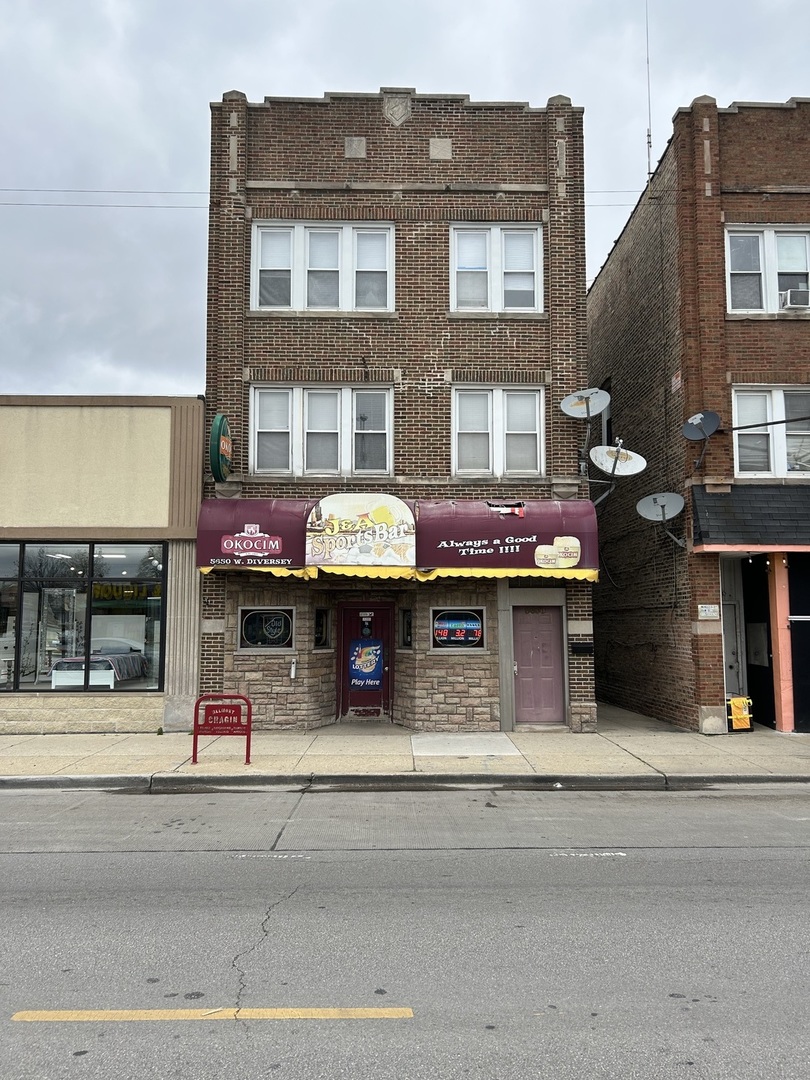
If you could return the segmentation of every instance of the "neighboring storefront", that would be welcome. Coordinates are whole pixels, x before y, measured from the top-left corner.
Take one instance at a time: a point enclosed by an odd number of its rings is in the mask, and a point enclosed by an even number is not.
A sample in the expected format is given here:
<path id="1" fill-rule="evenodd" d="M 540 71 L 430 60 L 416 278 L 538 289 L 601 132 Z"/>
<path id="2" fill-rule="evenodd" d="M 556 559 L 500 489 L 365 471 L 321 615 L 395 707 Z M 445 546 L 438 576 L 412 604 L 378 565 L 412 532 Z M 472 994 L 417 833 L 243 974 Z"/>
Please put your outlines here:
<path id="1" fill-rule="evenodd" d="M 810 732 L 810 665 L 806 662 L 810 645 L 810 545 L 807 541 L 810 524 L 810 489 L 802 485 L 786 486 L 764 485 L 731 485 L 727 491 L 711 492 L 696 484 L 692 490 L 695 523 L 694 554 L 701 559 L 719 559 L 721 603 L 699 613 L 704 626 L 714 620 L 722 630 L 722 649 L 726 699 L 738 696 L 751 699 L 754 722 L 785 731 Z"/>
<path id="2" fill-rule="evenodd" d="M 386 718 L 415 729 L 496 730 L 556 723 L 587 731 L 596 724 L 589 673 L 592 656 L 590 588 L 597 575 L 596 518 L 591 502 L 538 500 L 507 504 L 479 501 L 404 500 L 382 493 L 331 494 L 320 500 L 272 499 L 216 499 L 203 501 L 199 522 L 196 564 L 209 579 L 203 624 L 204 689 L 250 695 L 258 727 L 317 726 L 345 719 Z"/>
<path id="3" fill-rule="evenodd" d="M 199 584 L 193 557 L 200 489 L 199 462 L 202 451 L 203 402 L 195 398 L 74 398 L 0 397 L 0 456 L 5 461 L 24 461 L 19 486 L 6 485 L 0 539 L 0 731 L 145 731 L 189 726 L 198 689 Z"/>

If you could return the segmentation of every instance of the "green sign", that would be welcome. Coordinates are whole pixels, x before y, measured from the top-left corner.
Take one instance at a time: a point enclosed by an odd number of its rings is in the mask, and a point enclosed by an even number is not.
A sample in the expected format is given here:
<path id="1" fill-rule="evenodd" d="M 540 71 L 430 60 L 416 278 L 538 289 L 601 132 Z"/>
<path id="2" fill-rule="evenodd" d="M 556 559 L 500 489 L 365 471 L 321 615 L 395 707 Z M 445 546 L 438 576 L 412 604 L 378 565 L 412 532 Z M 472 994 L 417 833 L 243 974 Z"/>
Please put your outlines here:
<path id="1" fill-rule="evenodd" d="M 224 414 L 217 414 L 212 422 L 209 453 L 211 471 L 216 482 L 226 482 L 232 470 L 232 442 L 228 420 Z"/>

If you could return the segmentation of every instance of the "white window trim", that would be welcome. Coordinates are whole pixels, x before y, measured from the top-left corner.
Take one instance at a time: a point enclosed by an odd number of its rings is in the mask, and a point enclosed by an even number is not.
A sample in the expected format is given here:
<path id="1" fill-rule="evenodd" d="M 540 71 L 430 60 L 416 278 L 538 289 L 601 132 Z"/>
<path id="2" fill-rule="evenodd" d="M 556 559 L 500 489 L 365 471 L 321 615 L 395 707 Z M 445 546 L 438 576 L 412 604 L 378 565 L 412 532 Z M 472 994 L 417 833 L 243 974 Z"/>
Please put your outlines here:
<path id="1" fill-rule="evenodd" d="M 391 476 L 393 461 L 393 391 L 391 387 L 374 384 L 351 386 L 322 384 L 301 386 L 294 385 L 257 384 L 251 387 L 251 405 L 250 474 L 261 476 L 333 476 L 366 477 Z M 308 392 L 335 392 L 339 395 L 338 410 L 338 468 L 334 470 L 305 470 L 306 400 Z M 386 397 L 386 464 L 383 470 L 356 470 L 354 460 L 354 410 L 355 394 L 364 392 L 383 393 Z M 259 398 L 263 391 L 284 392 L 289 393 L 290 469 L 258 469 L 258 430 Z"/>
<path id="2" fill-rule="evenodd" d="M 471 314 L 503 313 L 510 314 L 542 313 L 543 309 L 543 233 L 541 224 L 512 223 L 469 222 L 450 226 L 450 311 Z M 503 233 L 524 232 L 532 235 L 534 252 L 535 302 L 531 307 L 504 307 Z M 457 295 L 457 237 L 464 232 L 483 232 L 487 234 L 487 307 L 459 307 Z"/>
<path id="3" fill-rule="evenodd" d="M 452 475 L 458 477 L 536 477 L 545 475 L 546 466 L 545 443 L 545 387 L 539 386 L 513 384 L 500 386 L 468 384 L 454 386 L 452 400 L 452 436 L 451 455 Z M 506 412 L 504 395 L 511 393 L 537 394 L 538 440 L 538 470 L 507 471 L 505 466 L 506 448 L 506 429 L 505 422 Z M 458 407 L 459 393 L 470 392 L 485 393 L 489 394 L 489 454 L 490 468 L 486 470 L 474 469 L 460 469 L 458 461 Z"/>
<path id="4" fill-rule="evenodd" d="M 810 225 L 752 225 L 735 224 L 726 226 L 725 239 L 726 308 L 729 314 L 759 314 L 798 310 L 781 307 L 778 280 L 777 235 L 803 235 L 808 238 L 808 258 L 810 258 Z M 762 279 L 763 306 L 756 308 L 732 307 L 730 237 L 734 235 L 755 235 L 759 237 L 760 257 L 760 272 Z"/>
<path id="5" fill-rule="evenodd" d="M 766 428 L 769 436 L 769 451 L 771 468 L 766 471 L 740 471 L 738 435 L 744 432 L 734 431 L 733 447 L 734 451 L 734 473 L 736 478 L 743 479 L 772 478 L 784 478 L 810 480 L 810 473 L 799 470 L 789 470 L 787 466 L 787 426 L 784 422 L 785 415 L 784 392 L 797 391 L 810 392 L 810 386 L 798 385 L 752 385 L 733 386 L 732 390 L 733 408 L 733 427 L 738 427 L 741 422 L 739 416 L 739 398 L 747 394 L 767 395 L 767 417 L 761 426 Z"/>
<path id="6" fill-rule="evenodd" d="M 361 311 L 372 313 L 393 312 L 395 303 L 394 284 L 394 254 L 395 230 L 392 224 L 384 222 L 362 223 L 348 223 L 323 221 L 313 222 L 262 222 L 253 223 L 251 241 L 251 269 L 250 300 L 251 310 L 289 312 Z M 314 231 L 339 232 L 339 299 L 337 308 L 307 307 L 308 236 Z M 270 230 L 289 233 L 291 237 L 291 302 L 289 307 L 261 305 L 259 286 L 261 265 L 261 233 Z M 385 307 L 366 307 L 356 305 L 355 300 L 357 234 L 362 233 L 383 233 L 386 237 L 386 270 L 387 298 Z"/>

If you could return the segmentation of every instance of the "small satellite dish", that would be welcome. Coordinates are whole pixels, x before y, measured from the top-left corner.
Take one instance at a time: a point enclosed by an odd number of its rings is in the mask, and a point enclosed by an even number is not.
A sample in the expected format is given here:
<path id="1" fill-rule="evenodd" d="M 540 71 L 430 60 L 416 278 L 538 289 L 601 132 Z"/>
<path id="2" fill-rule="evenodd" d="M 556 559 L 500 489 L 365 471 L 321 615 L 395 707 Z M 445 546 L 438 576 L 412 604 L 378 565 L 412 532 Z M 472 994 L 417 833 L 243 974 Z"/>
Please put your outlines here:
<path id="1" fill-rule="evenodd" d="M 640 516 L 650 521 L 665 522 L 677 516 L 684 509 L 684 498 L 678 493 L 657 493 L 642 498 L 637 504 L 636 509 Z"/>
<path id="2" fill-rule="evenodd" d="M 592 461 L 601 471 L 614 476 L 628 476 L 642 472 L 646 467 L 647 463 L 645 457 L 619 446 L 604 446 L 593 447 L 590 451 L 590 457 Z"/>
<path id="3" fill-rule="evenodd" d="M 636 506 L 637 513 L 645 519 L 662 524 L 665 534 L 681 547 L 685 547 L 687 542 L 683 539 L 675 536 L 665 527 L 667 522 L 681 513 L 684 507 L 684 498 L 678 493 L 655 493 L 641 499 Z"/>
<path id="4" fill-rule="evenodd" d="M 720 418 L 718 414 L 711 411 L 705 410 L 692 415 L 682 427 L 682 434 L 687 440 L 698 442 L 709 438 L 718 428 L 720 424 Z"/>
<path id="5" fill-rule="evenodd" d="M 572 394 L 564 398 L 560 404 L 561 410 L 568 416 L 580 419 L 586 419 L 601 414 L 608 406 L 611 400 L 608 392 L 599 388 L 590 388 Z"/>

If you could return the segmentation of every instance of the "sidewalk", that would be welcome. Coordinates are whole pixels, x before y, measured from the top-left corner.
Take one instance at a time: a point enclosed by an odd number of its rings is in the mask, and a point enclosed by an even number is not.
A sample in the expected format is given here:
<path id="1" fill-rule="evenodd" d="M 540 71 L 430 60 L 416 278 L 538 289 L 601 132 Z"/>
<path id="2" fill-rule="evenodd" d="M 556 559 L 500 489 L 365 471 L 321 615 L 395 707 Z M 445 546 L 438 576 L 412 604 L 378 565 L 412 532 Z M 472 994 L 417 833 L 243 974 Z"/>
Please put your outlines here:
<path id="1" fill-rule="evenodd" d="M 200 738 L 197 765 L 192 764 L 191 734 L 85 734 L 0 736 L 0 789 L 88 787 L 147 792 L 279 786 L 422 788 L 479 785 L 533 788 L 660 789 L 728 783 L 810 782 L 810 734 L 784 735 L 762 727 L 725 736 L 703 736 L 607 705 L 599 705 L 598 734 L 574 734 L 562 729 L 543 732 L 479 733 L 414 733 L 390 724 L 339 724 L 310 733 L 253 732 L 250 766 L 245 764 L 245 739 L 234 737 Z"/>

